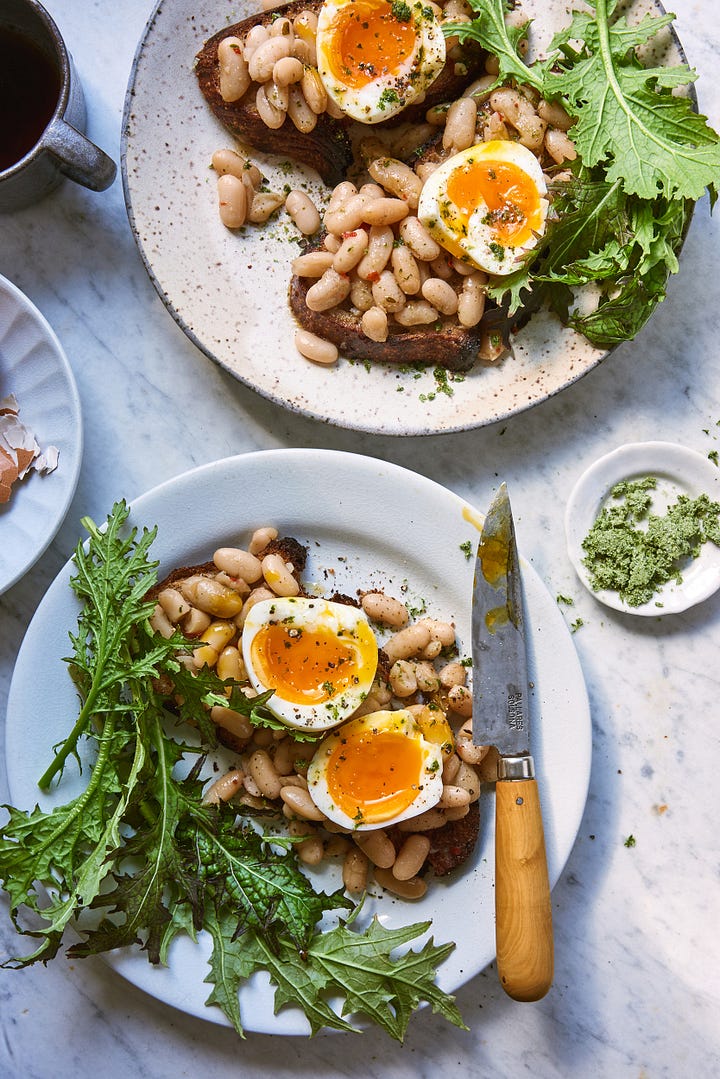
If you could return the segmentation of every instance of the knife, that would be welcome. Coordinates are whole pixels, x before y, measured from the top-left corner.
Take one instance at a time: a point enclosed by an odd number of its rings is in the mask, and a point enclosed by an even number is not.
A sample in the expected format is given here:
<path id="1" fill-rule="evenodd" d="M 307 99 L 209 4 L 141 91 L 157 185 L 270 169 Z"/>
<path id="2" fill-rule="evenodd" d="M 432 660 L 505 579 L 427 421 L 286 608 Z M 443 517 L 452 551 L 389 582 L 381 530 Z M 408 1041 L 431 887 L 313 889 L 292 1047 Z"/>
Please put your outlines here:
<path id="1" fill-rule="evenodd" d="M 473 706 L 473 742 L 496 747 L 499 755 L 496 789 L 495 856 L 495 897 L 497 968 L 501 984 L 509 996 L 518 1001 L 540 1000 L 552 985 L 554 961 L 551 903 L 541 809 L 530 742 L 529 690 L 523 612 L 522 582 L 511 509 L 506 484 L 502 483 L 484 521 L 478 547 L 474 579 L 472 615 Z"/>

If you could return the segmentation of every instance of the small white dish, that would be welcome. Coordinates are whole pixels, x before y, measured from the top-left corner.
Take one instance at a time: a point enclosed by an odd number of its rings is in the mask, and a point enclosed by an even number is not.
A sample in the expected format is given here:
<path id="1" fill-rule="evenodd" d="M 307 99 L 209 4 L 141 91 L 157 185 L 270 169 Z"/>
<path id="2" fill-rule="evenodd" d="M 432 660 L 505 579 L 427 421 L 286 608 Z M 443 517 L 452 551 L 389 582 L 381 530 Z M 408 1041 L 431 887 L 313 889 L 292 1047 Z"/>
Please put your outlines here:
<path id="1" fill-rule="evenodd" d="M 705 542 L 698 557 L 682 569 L 682 581 L 666 583 L 651 601 L 631 607 L 613 591 L 592 589 L 588 570 L 583 563 L 584 553 L 582 544 L 615 485 L 621 481 L 653 476 L 659 482 L 653 496 L 652 512 L 662 514 L 681 494 L 694 498 L 704 493 L 713 501 L 720 501 L 720 469 L 700 453 L 673 443 L 653 441 L 624 445 L 601 458 L 582 474 L 572 491 L 566 507 L 565 524 L 568 554 L 581 581 L 596 599 L 608 606 L 625 613 L 654 617 L 681 612 L 706 599 L 720 587 L 720 549 L 712 542 Z"/>
<path id="2" fill-rule="evenodd" d="M 14 284 L 0 275 L 0 397 L 14 393 L 20 409 L 20 419 L 32 431 L 41 447 L 55 446 L 59 452 L 57 468 L 44 476 L 33 472 L 15 485 L 9 501 L 0 507 L 0 595 L 12 586 L 35 564 L 54 538 L 67 513 L 77 486 L 82 458 L 83 438 L 80 401 L 72 369 L 58 338 L 42 314 Z"/>

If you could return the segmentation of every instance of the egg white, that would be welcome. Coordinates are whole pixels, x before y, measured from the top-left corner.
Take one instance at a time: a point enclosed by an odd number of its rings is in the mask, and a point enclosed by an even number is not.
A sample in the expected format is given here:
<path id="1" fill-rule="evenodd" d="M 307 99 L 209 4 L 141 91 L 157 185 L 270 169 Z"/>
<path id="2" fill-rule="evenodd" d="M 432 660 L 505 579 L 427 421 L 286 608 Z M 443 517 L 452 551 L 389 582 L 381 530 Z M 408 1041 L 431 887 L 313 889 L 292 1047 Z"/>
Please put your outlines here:
<path id="1" fill-rule="evenodd" d="M 406 20 L 413 26 L 415 33 L 414 49 L 394 71 L 377 72 L 372 80 L 361 86 L 353 86 L 343 82 L 342 73 L 333 62 L 334 43 L 339 27 L 348 16 L 348 12 L 376 9 L 383 0 L 356 0 L 350 4 L 345 0 L 326 0 L 319 13 L 316 41 L 318 72 L 328 94 L 334 102 L 347 116 L 367 124 L 374 124 L 395 116 L 425 92 L 443 68 L 446 60 L 445 38 L 433 10 L 417 1 L 396 5 L 409 16 Z"/>
<path id="2" fill-rule="evenodd" d="M 460 152 L 441 164 L 426 180 L 419 199 L 418 216 L 435 240 L 452 255 L 470 262 L 478 268 L 494 275 L 505 276 L 518 268 L 519 260 L 537 246 L 539 237 L 544 233 L 548 207 L 546 181 L 539 161 L 531 151 L 521 144 L 504 140 L 495 140 L 485 143 L 480 143 Z M 499 236 L 492 223 L 486 203 L 481 197 L 468 217 L 452 200 L 448 191 L 448 185 L 453 173 L 473 162 L 482 160 L 488 162 L 509 163 L 520 169 L 537 195 L 539 215 L 537 226 L 527 240 L 514 246 L 499 242 Z"/>
<path id="3" fill-rule="evenodd" d="M 327 730 L 347 719 L 362 703 L 370 689 L 376 672 L 378 652 L 377 640 L 363 611 L 350 605 L 332 602 L 321 598 L 293 597 L 279 597 L 255 603 L 251 608 L 244 623 L 242 638 L 243 659 L 253 688 L 259 693 L 276 689 L 265 705 L 274 716 L 292 728 L 311 731 Z M 321 700 L 308 703 L 287 698 L 277 684 L 268 684 L 255 658 L 253 645 L 258 635 L 268 626 L 283 623 L 299 633 L 311 632 L 321 626 L 353 653 L 353 683 L 330 693 Z M 326 681 L 331 684 L 332 674 L 328 674 Z"/>
<path id="4" fill-rule="evenodd" d="M 343 827 L 357 831 L 367 831 L 388 826 L 416 816 L 437 804 L 442 794 L 443 751 L 441 745 L 427 740 L 411 712 L 406 709 L 393 711 L 379 711 L 349 720 L 324 738 L 314 755 L 307 772 L 308 790 L 315 804 L 331 820 Z M 394 813 L 383 807 L 373 809 L 372 804 L 346 791 L 343 800 L 352 803 L 352 811 L 339 805 L 331 789 L 334 785 L 331 773 L 335 762 L 340 755 L 352 753 L 353 746 L 358 747 L 357 762 L 352 756 L 352 764 L 348 766 L 352 772 L 351 781 L 358 777 L 361 785 L 367 784 L 368 789 L 377 785 L 375 765 L 368 763 L 368 779 L 362 778 L 362 748 L 374 737 L 381 739 L 388 734 L 411 740 L 419 749 L 420 761 L 417 773 L 408 789 L 410 800 L 408 805 Z M 389 747 L 384 752 L 391 764 L 398 759 Z"/>

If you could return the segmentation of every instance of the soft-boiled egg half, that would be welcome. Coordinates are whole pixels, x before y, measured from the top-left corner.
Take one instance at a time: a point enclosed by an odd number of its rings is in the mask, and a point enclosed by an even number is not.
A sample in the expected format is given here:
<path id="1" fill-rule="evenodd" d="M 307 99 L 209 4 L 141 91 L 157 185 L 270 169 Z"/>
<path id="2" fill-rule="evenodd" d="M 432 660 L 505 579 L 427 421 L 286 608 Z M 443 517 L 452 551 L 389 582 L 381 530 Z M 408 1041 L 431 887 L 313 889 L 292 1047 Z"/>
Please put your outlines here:
<path id="1" fill-rule="evenodd" d="M 435 240 L 450 253 L 492 274 L 506 275 L 517 269 L 521 257 L 534 248 L 544 231 L 548 205 L 545 196 L 547 189 L 541 166 L 534 154 L 520 143 L 499 140 L 475 145 L 454 155 L 430 174 L 422 188 L 417 215 Z"/>
<path id="2" fill-rule="evenodd" d="M 318 71 L 328 94 L 343 113 L 364 123 L 373 124 L 396 115 L 429 87 L 445 65 L 445 38 L 432 8 L 419 2 L 399 0 L 325 0 L 319 13 L 316 40 Z"/>
<path id="3" fill-rule="evenodd" d="M 308 730 L 326 730 L 348 718 L 364 700 L 373 682 L 378 660 L 377 641 L 364 611 L 352 606 L 319 598 L 279 597 L 256 603 L 252 606 L 244 623 L 242 639 L 243 658 L 251 684 L 257 692 L 274 691 L 265 706 L 278 718 L 293 728 Z"/>
<path id="4" fill-rule="evenodd" d="M 418 815 L 437 804 L 442 794 L 443 748 L 439 742 L 430 741 L 410 711 L 402 709 L 394 711 L 378 711 L 348 721 L 324 738 L 313 757 L 307 773 L 308 789 L 315 804 L 331 820 L 343 827 L 355 830 L 367 830 L 387 826 Z"/>

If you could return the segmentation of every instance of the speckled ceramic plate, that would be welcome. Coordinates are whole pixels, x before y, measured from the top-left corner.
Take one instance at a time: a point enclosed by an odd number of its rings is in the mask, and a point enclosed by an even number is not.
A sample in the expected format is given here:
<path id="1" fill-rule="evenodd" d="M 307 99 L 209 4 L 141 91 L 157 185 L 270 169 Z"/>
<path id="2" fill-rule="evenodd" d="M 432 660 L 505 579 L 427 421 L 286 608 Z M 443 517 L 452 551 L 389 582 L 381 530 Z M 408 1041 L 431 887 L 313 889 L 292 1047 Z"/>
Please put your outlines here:
<path id="1" fill-rule="evenodd" d="M 77 486 L 81 462 L 83 438 L 80 404 L 72 369 L 54 332 L 40 312 L 14 284 L 0 276 L 0 398 L 14 393 L 20 409 L 19 418 L 33 433 L 42 450 L 51 445 L 59 449 L 58 467 L 52 472 L 44 475 L 32 472 L 14 485 L 10 501 L 0 507 L 0 594 L 12 586 L 31 568 L 51 542 L 65 517 Z"/>
<path id="2" fill-rule="evenodd" d="M 661 515 L 682 495 L 693 499 L 704 493 L 713 501 L 720 502 L 720 470 L 708 458 L 689 448 L 668 442 L 651 441 L 624 445 L 597 460 L 577 480 L 566 505 L 565 524 L 568 553 L 579 578 L 594 597 L 607 606 L 629 614 L 652 617 L 679 613 L 708 598 L 720 588 L 720 548 L 710 542 L 703 545 L 698 556 L 681 567 L 681 580 L 668 582 L 652 599 L 640 605 L 630 606 L 613 590 L 592 590 L 589 572 L 583 561 L 585 554 L 582 544 L 601 510 L 611 502 L 612 488 L 621 481 L 636 480 L 650 476 L 656 478 L 657 486 L 653 493 L 652 512 Z"/>
<path id="3" fill-rule="evenodd" d="M 358 455 L 324 450 L 290 450 L 249 453 L 200 467 L 163 484 L 133 502 L 128 527 L 159 526 L 151 555 L 159 560 L 160 578 L 177 566 L 201 563 L 215 547 L 248 542 L 252 529 L 267 523 L 309 545 L 305 581 L 353 595 L 358 587 L 385 589 L 418 605 L 424 601 L 428 615 L 454 621 L 461 650 L 470 637 L 470 611 L 474 561 L 465 555 L 465 544 L 476 544 L 482 515 L 460 497 L 427 478 L 390 463 Z M 532 723 L 532 747 L 541 791 L 550 881 L 555 884 L 571 851 L 582 816 L 588 788 L 591 758 L 591 723 L 587 694 L 572 637 L 556 602 L 527 561 L 523 563 Z M 68 651 L 68 632 L 74 630 L 79 607 L 68 583 L 74 567 L 68 563 L 48 590 L 29 627 L 18 656 L 9 695 L 6 730 L 7 775 L 13 804 L 28 808 L 39 802 L 44 809 L 80 795 L 87 778 L 66 767 L 60 788 L 46 794 L 37 788 L 37 780 L 52 756 L 52 747 L 65 738 L 77 714 L 77 695 L 62 658 Z M 375 913 L 387 928 L 429 919 L 436 942 L 454 940 L 459 944 L 437 972 L 440 987 L 451 993 L 490 963 L 495 954 L 493 885 L 494 847 L 494 796 L 490 788 L 481 795 L 481 834 L 464 871 L 433 881 L 425 896 L 409 905 L 373 887 L 360 915 L 366 921 Z M 172 943 L 167 967 L 152 967 L 140 948 L 123 949 L 104 957 L 113 968 L 156 998 L 196 1016 L 225 1024 L 223 1013 L 205 1004 L 211 988 L 205 981 L 211 944 L 203 932 L 195 943 L 183 936 Z M 240 989 L 242 1023 L 250 1030 L 279 1034 L 308 1034 L 310 1025 L 298 1007 L 284 1007 L 275 1015 L 272 988 L 266 977 L 256 975 Z M 252 513 L 237 509 L 237 491 L 253 490 Z M 337 866 L 320 879 L 327 891 L 341 885 Z M 393 504 L 393 534 L 387 530 L 387 504 Z M 323 498 L 313 501 L 319 475 L 323 478 Z M 411 538 L 399 547 L 397 535 Z"/>
<path id="4" fill-rule="evenodd" d="M 524 410 L 559 392 L 595 366 L 606 354 L 547 314 L 538 314 L 513 339 L 513 355 L 495 367 L 478 367 L 451 385 L 452 394 L 440 391 L 432 367 L 419 374 L 389 365 L 366 366 L 342 360 L 330 369 L 301 359 L 293 344 L 295 324 L 288 307 L 289 263 L 297 252 L 297 233 L 283 212 L 277 224 L 236 235 L 223 228 L 218 217 L 214 174 L 209 167 L 213 152 L 233 142 L 203 101 L 193 70 L 193 59 L 206 40 L 221 28 L 260 10 L 260 0 L 240 0 L 230 6 L 225 0 L 161 0 L 148 24 L 137 51 L 129 83 L 123 125 L 122 176 L 130 221 L 149 274 L 166 306 L 190 339 L 227 371 L 269 399 L 296 412 L 351 429 L 394 435 L 422 435 L 480 427 Z M 541 52 L 555 31 L 568 22 L 566 0 L 525 0 L 522 8 L 533 20 L 533 49 Z M 323 190 L 304 170 L 256 155 L 272 189 L 308 183 L 312 192 Z M 636 0 L 630 6 L 639 12 L 663 10 L 654 0 Z M 667 33 L 662 36 L 671 60 L 681 59 L 677 42 Z"/>

